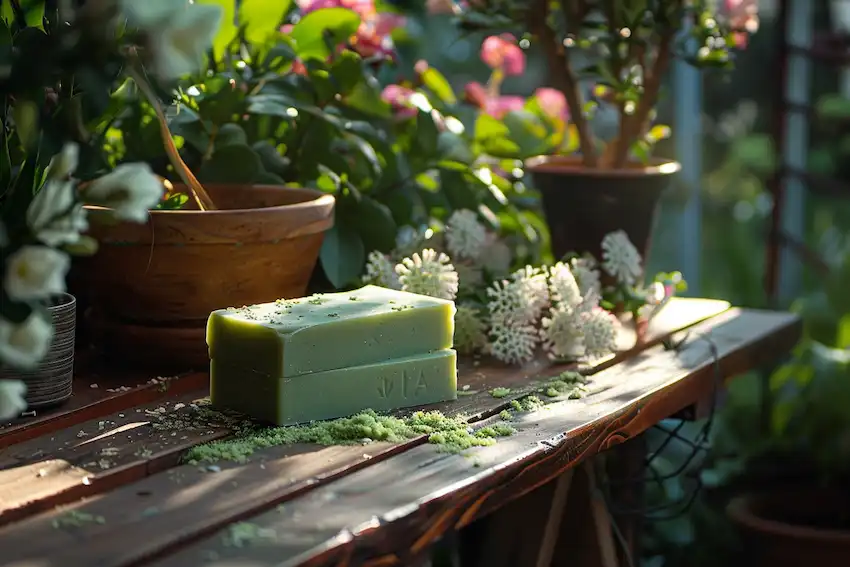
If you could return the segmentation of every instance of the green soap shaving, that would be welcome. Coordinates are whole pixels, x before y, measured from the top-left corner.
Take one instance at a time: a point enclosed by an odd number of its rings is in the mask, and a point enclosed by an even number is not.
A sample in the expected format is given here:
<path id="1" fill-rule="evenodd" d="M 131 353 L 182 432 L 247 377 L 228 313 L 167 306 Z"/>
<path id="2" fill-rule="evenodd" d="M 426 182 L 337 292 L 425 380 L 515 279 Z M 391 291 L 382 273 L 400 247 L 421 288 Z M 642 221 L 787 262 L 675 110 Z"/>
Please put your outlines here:
<path id="1" fill-rule="evenodd" d="M 297 426 L 275 427 L 271 428 L 257 427 L 232 439 L 213 442 L 193 447 L 183 459 L 190 464 L 197 464 L 221 461 L 245 462 L 256 450 L 270 447 L 300 443 L 315 444 L 327 446 L 340 445 L 355 445 L 378 441 L 398 443 L 424 435 L 442 451 L 455 453 L 473 447 L 493 444 L 496 437 L 508 435 L 511 428 L 507 426 L 480 433 L 471 429 L 465 418 L 461 416 L 449 417 L 437 411 L 424 412 L 420 411 L 402 418 L 377 414 L 374 410 L 367 410 L 353 416 Z"/>
<path id="2" fill-rule="evenodd" d="M 585 376 L 573 371 L 567 371 L 562 373 L 558 376 L 548 381 L 541 390 L 547 397 L 558 397 L 565 396 L 571 399 L 577 399 L 582 397 L 586 391 L 586 385 L 589 381 Z"/>
<path id="3" fill-rule="evenodd" d="M 53 520 L 52 525 L 54 528 L 73 527 L 80 527 L 87 524 L 104 524 L 106 519 L 102 516 L 96 515 L 80 511 L 75 510 L 67 513 Z"/>
<path id="4" fill-rule="evenodd" d="M 510 388 L 501 387 L 497 387 L 490 391 L 491 396 L 495 398 L 503 398 L 507 396 L 511 392 Z"/>
<path id="5" fill-rule="evenodd" d="M 239 522 L 228 527 L 226 534 L 223 537 L 224 546 L 242 548 L 261 540 L 265 540 L 274 539 L 277 535 L 274 529 L 268 528 L 263 528 L 255 524 L 247 522 Z"/>
<path id="6" fill-rule="evenodd" d="M 499 415 L 502 420 L 508 421 L 512 419 L 513 417 L 511 413 L 507 410 L 502 410 Z"/>

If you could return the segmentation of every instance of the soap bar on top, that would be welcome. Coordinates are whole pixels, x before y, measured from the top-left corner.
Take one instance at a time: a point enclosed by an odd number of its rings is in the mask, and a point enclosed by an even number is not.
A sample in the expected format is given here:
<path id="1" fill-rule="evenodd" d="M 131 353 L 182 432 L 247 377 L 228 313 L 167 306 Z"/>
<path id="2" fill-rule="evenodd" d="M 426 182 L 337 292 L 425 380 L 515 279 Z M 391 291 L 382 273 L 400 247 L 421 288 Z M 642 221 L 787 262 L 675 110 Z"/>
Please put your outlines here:
<path id="1" fill-rule="evenodd" d="M 370 285 L 350 292 L 315 295 L 311 297 L 215 311 L 210 315 L 207 325 L 207 340 L 210 358 L 221 367 L 238 367 L 274 379 L 381 362 L 452 348 L 455 305 L 450 301 Z"/>
<path id="2" fill-rule="evenodd" d="M 456 351 L 448 349 L 430 353 L 366 365 L 338 369 L 277 379 L 253 372 L 245 365 L 238 366 L 226 365 L 213 358 L 211 365 L 211 399 L 213 406 L 224 407 L 244 413 L 254 418 L 281 426 L 352 415 L 367 408 L 382 412 L 457 398 L 456 368 Z"/>

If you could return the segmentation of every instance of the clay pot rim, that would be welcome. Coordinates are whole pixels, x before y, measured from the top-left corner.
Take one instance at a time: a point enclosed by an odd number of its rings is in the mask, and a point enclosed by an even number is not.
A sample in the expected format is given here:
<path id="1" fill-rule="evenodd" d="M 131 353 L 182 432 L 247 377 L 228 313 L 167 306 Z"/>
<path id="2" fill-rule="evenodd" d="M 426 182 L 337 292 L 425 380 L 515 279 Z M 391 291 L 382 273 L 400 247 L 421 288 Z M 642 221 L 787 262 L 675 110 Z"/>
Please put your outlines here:
<path id="1" fill-rule="evenodd" d="M 534 173 L 552 173 L 556 174 L 569 173 L 579 173 L 584 176 L 613 177 L 632 178 L 650 176 L 665 176 L 675 174 L 681 170 L 681 164 L 677 161 L 664 158 L 652 158 L 648 160 L 650 165 L 641 165 L 633 167 L 619 169 L 603 168 L 587 168 L 581 164 L 580 157 L 574 156 L 542 155 L 525 159 L 525 168 Z"/>
<path id="2" fill-rule="evenodd" d="M 762 517 L 757 511 L 757 504 L 773 498 L 782 497 L 769 493 L 761 494 L 747 494 L 733 498 L 726 507 L 727 514 L 734 522 L 752 531 L 760 533 L 779 535 L 790 539 L 850 544 L 850 530 L 823 529 L 783 522 Z"/>
<path id="3" fill-rule="evenodd" d="M 264 184 L 241 185 L 237 184 L 209 184 L 221 187 L 239 187 L 239 190 L 266 189 L 283 189 L 311 196 L 302 202 L 266 207 L 209 210 L 205 211 L 181 209 L 170 209 L 166 210 L 154 209 L 148 211 L 150 215 L 190 215 L 194 216 L 201 215 L 242 215 L 259 211 L 271 211 L 286 210 L 291 211 L 301 209 L 322 208 L 336 203 L 333 195 L 309 188 L 281 186 Z M 110 208 L 97 205 L 85 205 L 86 209 L 93 211 L 110 211 Z M 175 183 L 175 188 L 183 186 Z"/>

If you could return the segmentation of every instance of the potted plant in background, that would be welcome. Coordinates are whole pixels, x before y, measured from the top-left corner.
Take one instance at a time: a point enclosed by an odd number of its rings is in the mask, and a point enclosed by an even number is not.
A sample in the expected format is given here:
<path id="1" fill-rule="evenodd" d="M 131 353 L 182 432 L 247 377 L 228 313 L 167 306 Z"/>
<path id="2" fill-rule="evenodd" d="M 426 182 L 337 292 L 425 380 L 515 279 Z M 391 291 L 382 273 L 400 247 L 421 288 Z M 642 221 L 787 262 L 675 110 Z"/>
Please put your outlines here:
<path id="1" fill-rule="evenodd" d="M 670 134 L 670 128 L 653 122 L 664 78 L 674 55 L 701 66 L 726 67 L 731 63 L 730 49 L 745 38 L 740 34 L 757 29 L 755 2 L 748 0 L 709 1 L 661 0 L 639 0 L 628 2 L 606 0 L 518 1 L 500 2 L 437 3 L 434 8 L 455 10 L 462 28 L 505 31 L 484 41 L 481 58 L 495 71 L 486 89 L 473 89 L 471 99 L 491 113 L 500 111 L 499 124 L 485 119 L 480 137 L 493 156 L 524 159 L 541 194 L 556 257 L 570 251 L 598 254 L 603 235 L 623 229 L 642 254 L 646 254 L 660 196 L 680 166 L 673 160 L 650 157 L 654 143 Z M 529 39 L 535 40 L 545 56 L 550 88 L 544 100 L 500 96 L 499 87 L 503 76 L 522 73 L 522 50 L 530 45 Z M 556 107 L 566 107 L 564 112 L 551 112 Z"/>
<path id="2" fill-rule="evenodd" d="M 75 299 L 66 293 L 65 277 L 70 263 L 69 254 L 92 254 L 98 243 L 83 234 L 89 226 L 84 203 L 109 207 L 108 216 L 114 220 L 143 221 L 148 208 L 156 205 L 163 192 L 159 179 L 143 164 L 127 164 L 127 169 L 96 178 L 85 173 L 100 151 L 86 134 L 85 122 L 90 113 L 98 114 L 129 55 L 115 32 L 125 6 L 116 2 L 90 3 L 81 8 L 47 2 L 29 1 L 4 4 L 0 30 L 9 40 L 0 51 L 0 88 L 3 135 L 0 139 L 0 263 L 3 272 L 0 311 L 0 420 L 14 417 L 28 405 L 35 407 L 60 402 L 70 397 L 73 368 Z M 87 177 L 83 184 L 77 177 Z"/>
<path id="3" fill-rule="evenodd" d="M 442 74 L 420 62 L 413 81 L 382 87 L 374 75 L 385 67 L 392 45 L 387 34 L 398 18 L 378 13 L 367 1 L 351 9 L 304 2 L 282 7 L 271 17 L 258 2 L 242 2 L 239 29 L 221 31 L 216 43 L 226 46 L 207 71 L 182 78 L 173 96 L 165 92 L 167 126 L 179 144 L 179 156 L 223 210 L 239 203 L 310 197 L 310 201 L 293 206 L 233 211 L 200 211 L 179 183 L 182 171 L 161 155 L 162 131 L 145 85 L 126 84 L 113 95 L 113 113 L 106 112 L 96 128 L 102 134 L 109 163 L 144 160 L 176 187 L 150 216 L 153 228 L 99 225 L 96 232 L 103 245 L 82 272 L 93 297 L 93 313 L 99 343 L 124 360 L 149 359 L 151 350 L 181 367 L 207 364 L 202 328 L 209 311 L 223 305 L 256 303 L 303 294 L 318 254 L 325 288 L 337 289 L 358 283 L 369 251 L 395 249 L 399 235 L 410 240 L 445 222 L 455 209 L 472 208 L 507 235 L 525 242 L 526 256 L 543 246 L 545 227 L 536 216 L 499 197 L 506 181 L 478 161 L 460 121 L 451 116 L 459 101 Z M 233 235 L 221 219 L 234 218 Z M 105 265 L 121 265 L 121 270 L 106 269 Z"/>

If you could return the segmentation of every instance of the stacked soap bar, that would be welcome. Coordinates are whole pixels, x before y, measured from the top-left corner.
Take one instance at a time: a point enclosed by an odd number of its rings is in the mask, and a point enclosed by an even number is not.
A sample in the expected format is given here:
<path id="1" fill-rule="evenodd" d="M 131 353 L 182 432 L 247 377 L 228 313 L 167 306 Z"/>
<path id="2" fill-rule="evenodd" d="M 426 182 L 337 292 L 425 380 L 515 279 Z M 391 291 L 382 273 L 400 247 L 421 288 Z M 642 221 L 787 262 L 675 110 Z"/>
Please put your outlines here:
<path id="1" fill-rule="evenodd" d="M 383 411 L 456 399 L 456 352 L 452 350 L 455 306 L 453 302 L 374 286 L 366 286 L 358 290 L 214 311 L 207 322 L 207 341 L 211 363 L 211 401 L 214 407 L 233 409 L 258 419 L 282 425 L 346 416 L 368 408 Z"/>

